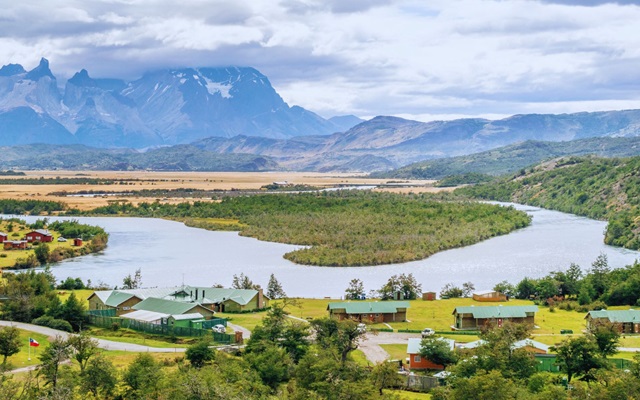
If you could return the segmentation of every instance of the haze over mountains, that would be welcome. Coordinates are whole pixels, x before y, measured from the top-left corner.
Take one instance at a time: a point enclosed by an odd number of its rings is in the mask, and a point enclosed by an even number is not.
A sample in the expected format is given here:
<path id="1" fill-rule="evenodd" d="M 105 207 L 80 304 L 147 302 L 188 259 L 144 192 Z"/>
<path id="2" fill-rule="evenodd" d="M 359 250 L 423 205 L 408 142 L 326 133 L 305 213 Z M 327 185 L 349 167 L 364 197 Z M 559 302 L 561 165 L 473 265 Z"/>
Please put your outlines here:
<path id="1" fill-rule="evenodd" d="M 474 118 L 449 121 L 419 122 L 381 115 L 366 122 L 352 115 L 325 119 L 300 107 L 286 104 L 263 74 L 250 67 L 204 68 L 183 68 L 148 72 L 138 79 L 128 82 L 118 79 L 93 79 L 85 69 L 77 73 L 61 89 L 45 58 L 39 65 L 29 72 L 17 64 L 8 64 L 0 69 L 0 145 L 9 146 L 39 143 L 59 145 L 84 145 L 96 148 L 120 148 L 141 149 L 149 147 L 169 146 L 148 156 L 137 156 L 141 151 L 103 151 L 98 159 L 103 160 L 102 168 L 134 169 L 138 168 L 191 169 L 202 163 L 218 170 L 228 161 L 236 167 L 247 164 L 259 169 L 286 169 L 316 171 L 382 171 L 425 160 L 472 154 L 528 140 L 557 142 L 596 137 L 640 137 L 640 110 L 615 111 L 553 115 L 526 114 L 493 121 Z M 69 167 L 69 153 L 88 151 L 85 147 L 70 147 L 57 151 L 50 146 L 50 157 L 60 153 L 66 161 L 51 159 L 51 164 L 63 169 Z M 0 158 L 1 165 L 28 159 L 29 149 L 23 147 L 18 152 L 26 157 Z M 91 169 L 90 159 L 85 159 L 84 167 Z M 240 157 L 239 162 L 232 162 L 234 154 Z M 92 148 L 91 154 L 101 153 Z"/>

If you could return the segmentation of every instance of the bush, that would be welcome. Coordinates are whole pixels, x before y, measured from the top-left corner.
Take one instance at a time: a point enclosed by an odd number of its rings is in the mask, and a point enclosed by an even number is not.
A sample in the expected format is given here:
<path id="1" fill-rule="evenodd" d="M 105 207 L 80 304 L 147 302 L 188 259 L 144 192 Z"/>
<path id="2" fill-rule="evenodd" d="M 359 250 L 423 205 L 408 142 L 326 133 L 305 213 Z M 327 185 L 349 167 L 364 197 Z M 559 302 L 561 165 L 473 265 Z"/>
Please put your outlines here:
<path id="1" fill-rule="evenodd" d="M 112 332 L 113 331 L 117 331 L 121 328 L 120 327 L 119 323 L 115 322 L 111 325 Z"/>
<path id="2" fill-rule="evenodd" d="M 70 323 L 64 320 L 59 319 L 55 319 L 47 315 L 32 320 L 32 324 L 48 327 L 54 329 L 68 332 L 72 332 L 72 328 Z"/>

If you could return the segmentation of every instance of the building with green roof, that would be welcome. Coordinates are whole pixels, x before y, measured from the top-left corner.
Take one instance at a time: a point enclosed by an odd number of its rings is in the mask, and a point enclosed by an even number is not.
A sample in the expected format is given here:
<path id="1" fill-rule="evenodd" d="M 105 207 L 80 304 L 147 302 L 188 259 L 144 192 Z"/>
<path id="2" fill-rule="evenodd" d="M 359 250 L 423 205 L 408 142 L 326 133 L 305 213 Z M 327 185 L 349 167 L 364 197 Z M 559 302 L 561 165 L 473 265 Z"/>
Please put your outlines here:
<path id="1" fill-rule="evenodd" d="M 537 306 L 533 305 L 521 306 L 460 306 L 455 308 L 453 312 L 454 320 L 453 330 L 476 330 L 481 328 L 486 325 L 494 325 L 501 326 L 506 321 L 517 323 L 535 324 L 535 313 L 539 310 Z"/>
<path id="2" fill-rule="evenodd" d="M 629 309 L 627 310 L 599 310 L 589 311 L 585 317 L 588 330 L 595 324 L 604 322 L 613 324 L 622 333 L 640 333 L 640 310 Z"/>
<path id="3" fill-rule="evenodd" d="M 133 310 L 141 310 L 170 315 L 178 315 L 199 313 L 204 318 L 209 319 L 213 316 L 214 312 L 211 310 L 197 303 L 190 303 L 178 301 L 155 298 L 148 298 L 133 306 Z"/>
<path id="4" fill-rule="evenodd" d="M 364 322 L 378 323 L 387 322 L 396 322 L 405 321 L 407 316 L 407 310 L 410 305 L 408 301 L 383 301 L 375 302 L 354 301 L 350 302 L 341 302 L 329 303 L 327 307 L 330 317 L 340 320 L 349 319 Z"/>

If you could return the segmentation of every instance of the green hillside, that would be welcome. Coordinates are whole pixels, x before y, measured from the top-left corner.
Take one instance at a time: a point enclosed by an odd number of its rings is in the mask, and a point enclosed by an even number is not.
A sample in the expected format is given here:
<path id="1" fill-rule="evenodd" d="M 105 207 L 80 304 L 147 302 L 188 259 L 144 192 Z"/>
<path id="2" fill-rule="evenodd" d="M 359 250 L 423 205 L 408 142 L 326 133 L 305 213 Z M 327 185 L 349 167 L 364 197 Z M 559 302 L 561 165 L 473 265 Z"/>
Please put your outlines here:
<path id="1" fill-rule="evenodd" d="M 440 179 L 444 177 L 469 173 L 487 174 L 496 176 L 514 172 L 546 160 L 567 156 L 578 156 L 592 154 L 601 157 L 624 157 L 640 155 L 640 137 L 624 138 L 615 138 L 601 137 L 562 142 L 527 141 L 474 154 L 419 162 L 388 172 L 376 174 L 374 177 L 406 179 Z"/>
<path id="2" fill-rule="evenodd" d="M 592 157 L 569 157 L 541 164 L 527 171 L 522 171 L 514 176 L 471 187 L 459 188 L 456 193 L 489 200 L 510 201 L 566 212 L 609 221 L 604 243 L 636 250 L 640 248 L 640 157 L 616 159 L 608 159 Z"/>

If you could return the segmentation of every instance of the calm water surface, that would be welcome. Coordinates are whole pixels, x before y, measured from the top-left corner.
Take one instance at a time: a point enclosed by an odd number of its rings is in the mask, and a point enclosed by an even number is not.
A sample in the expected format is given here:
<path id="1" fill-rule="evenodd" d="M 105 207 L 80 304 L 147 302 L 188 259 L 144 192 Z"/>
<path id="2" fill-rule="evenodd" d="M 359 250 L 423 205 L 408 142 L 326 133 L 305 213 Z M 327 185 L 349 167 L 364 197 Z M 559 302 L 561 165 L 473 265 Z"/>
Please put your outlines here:
<path id="1" fill-rule="evenodd" d="M 102 253 L 64 261 L 52 267 L 52 271 L 59 280 L 71 276 L 94 282 L 102 281 L 110 285 L 121 285 L 123 277 L 141 267 L 144 286 L 170 286 L 184 283 L 204 286 L 219 283 L 229 287 L 233 274 L 244 273 L 265 288 L 270 274 L 274 273 L 289 296 L 308 297 L 341 297 L 351 278 L 363 279 L 366 290 L 380 288 L 392 274 L 412 273 L 422 285 L 423 291 L 439 291 L 447 283 L 461 284 L 468 281 L 473 282 L 477 290 L 490 289 L 495 283 L 506 280 L 516 284 L 525 276 L 536 278 L 555 270 L 565 270 L 573 261 L 586 270 L 601 252 L 608 256 L 610 266 L 615 268 L 630 264 L 640 257 L 640 252 L 603 245 L 603 234 L 607 223 L 568 214 L 526 206 L 516 205 L 533 217 L 532 225 L 507 235 L 490 239 L 468 247 L 441 252 L 425 260 L 384 266 L 340 268 L 299 266 L 282 258 L 285 253 L 300 247 L 260 241 L 240 236 L 234 232 L 215 232 L 187 227 L 180 223 L 155 219 L 131 218 L 78 218 L 81 222 L 102 226 L 110 235 L 108 248 Z M 37 218 L 26 217 L 30 222 Z"/>

